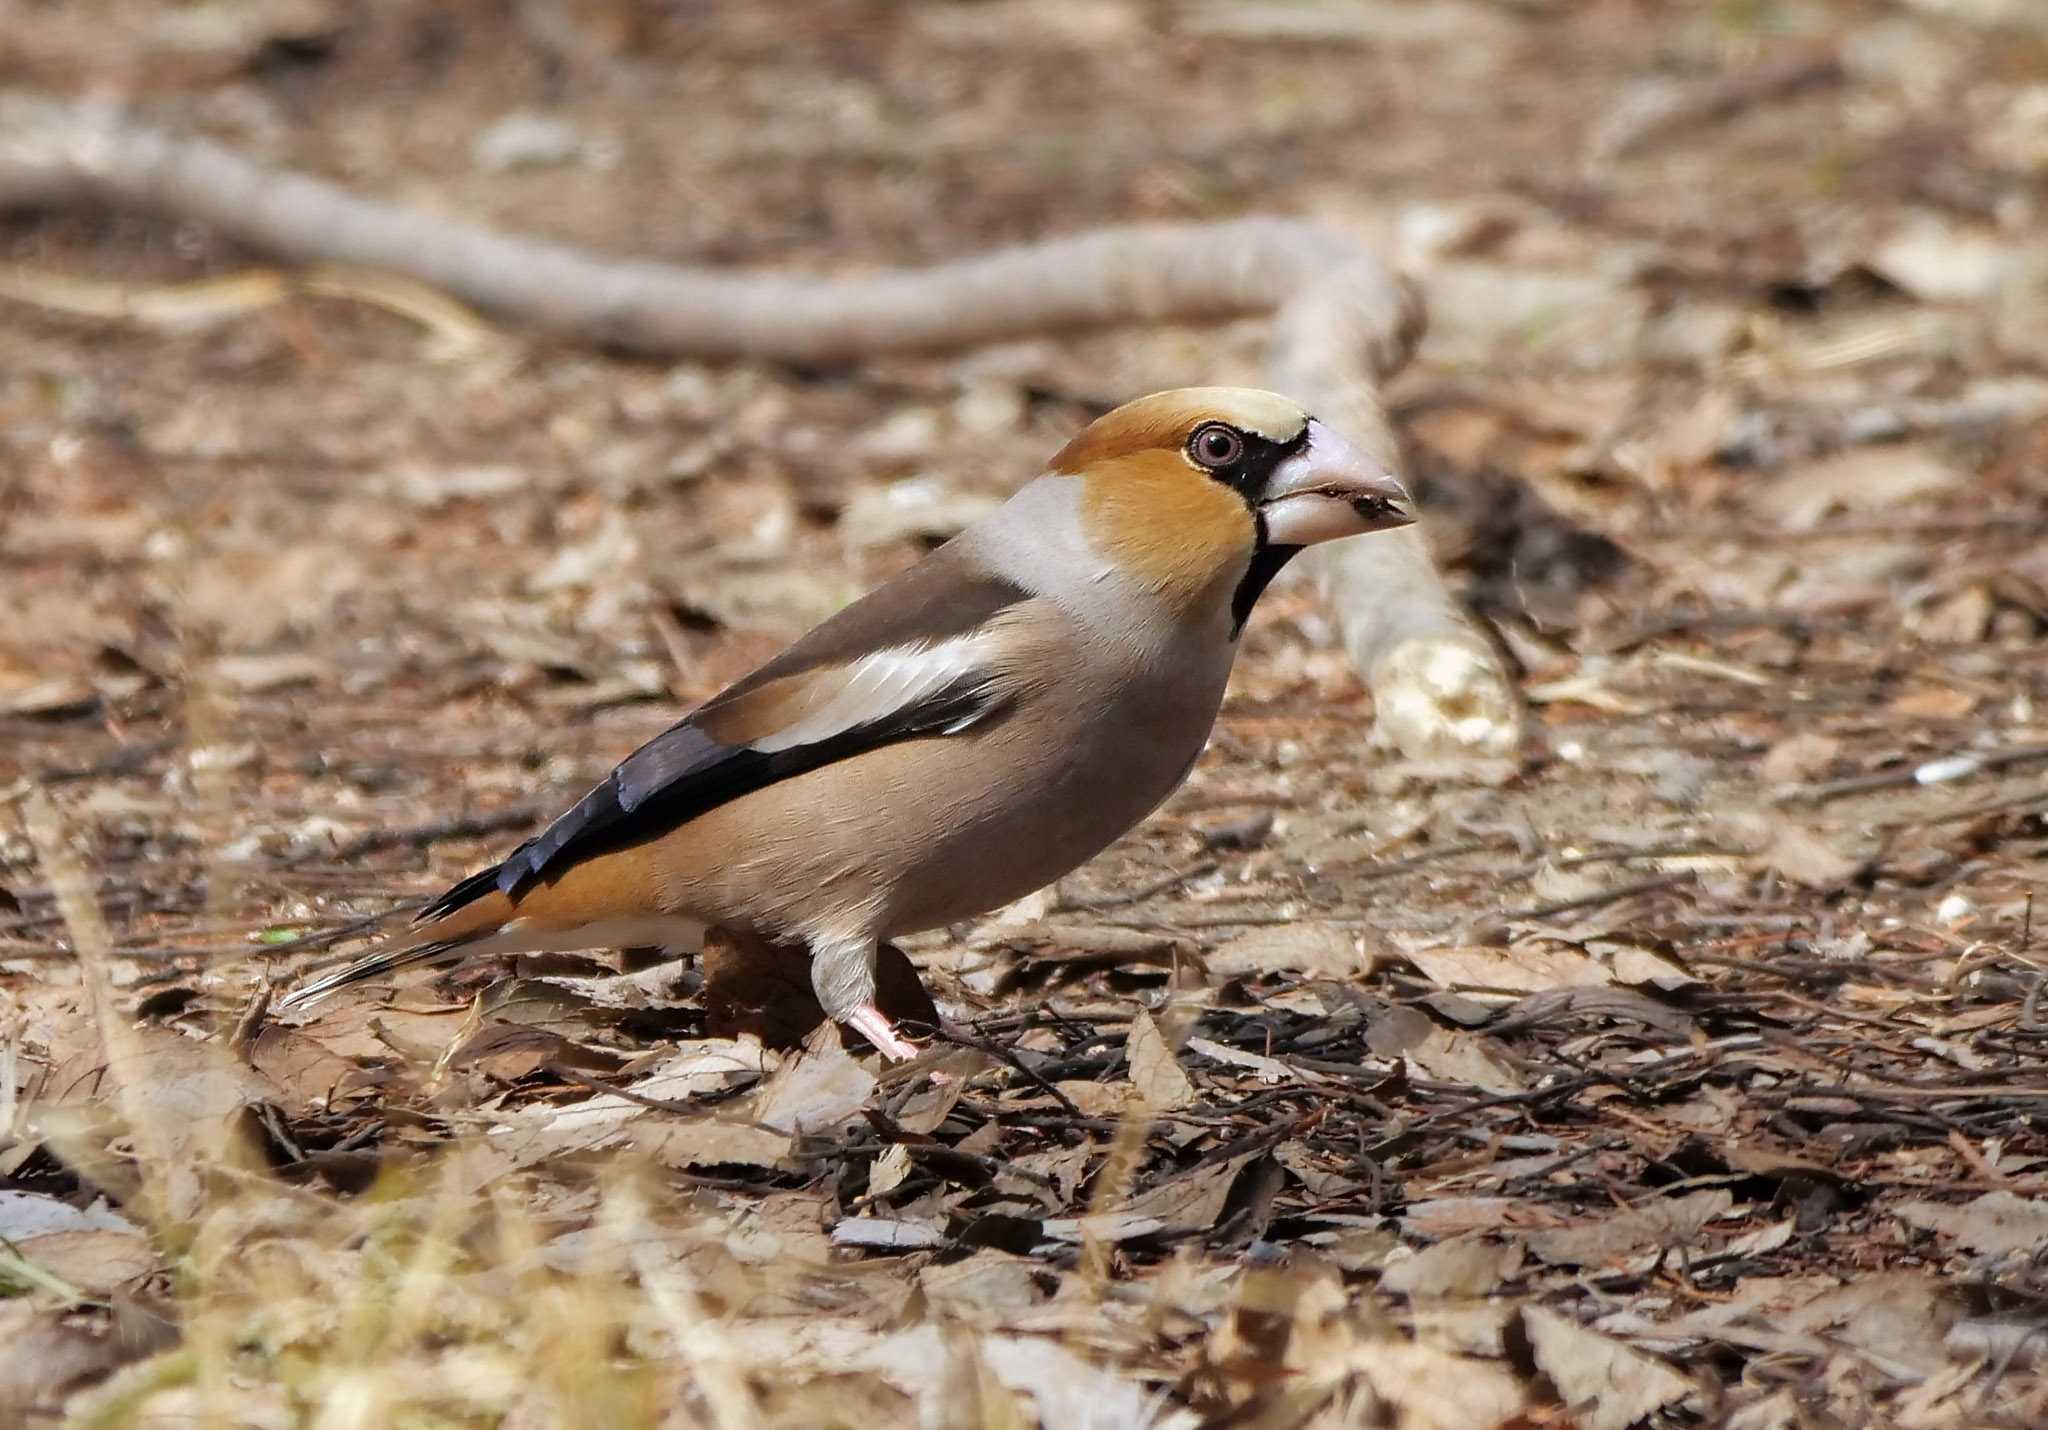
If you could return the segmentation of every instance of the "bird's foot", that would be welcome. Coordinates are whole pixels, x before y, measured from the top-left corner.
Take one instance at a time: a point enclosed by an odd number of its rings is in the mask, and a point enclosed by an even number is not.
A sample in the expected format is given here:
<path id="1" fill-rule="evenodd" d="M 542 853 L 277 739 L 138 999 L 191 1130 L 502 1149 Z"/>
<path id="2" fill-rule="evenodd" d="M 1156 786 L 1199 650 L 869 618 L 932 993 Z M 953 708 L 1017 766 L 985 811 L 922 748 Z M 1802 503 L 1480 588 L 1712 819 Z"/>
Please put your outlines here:
<path id="1" fill-rule="evenodd" d="M 851 1028 L 865 1036 L 884 1057 L 894 1061 L 905 1061 L 918 1055 L 919 1049 L 902 1037 L 888 1017 L 871 1001 L 855 1008 L 842 1020 Z"/>

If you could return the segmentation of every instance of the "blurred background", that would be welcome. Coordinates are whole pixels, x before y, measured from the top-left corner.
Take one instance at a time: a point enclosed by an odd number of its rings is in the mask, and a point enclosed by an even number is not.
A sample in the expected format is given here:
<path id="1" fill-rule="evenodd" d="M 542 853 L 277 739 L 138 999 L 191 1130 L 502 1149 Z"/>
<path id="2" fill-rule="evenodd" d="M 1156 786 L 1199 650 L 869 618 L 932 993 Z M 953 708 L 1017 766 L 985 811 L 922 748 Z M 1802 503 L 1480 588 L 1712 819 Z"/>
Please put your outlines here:
<path id="1" fill-rule="evenodd" d="M 1392 998 L 1440 1040 L 1627 952 L 1652 961 L 1620 981 L 1673 1009 L 1663 1044 L 1789 1028 L 1875 1078 L 2027 1082 L 2041 1046 L 2030 899 L 2043 871 L 2048 525 L 2048 5 L 2039 0 L 879 0 L 740 4 L 609 0 L 0 0 L 4 97 L 126 105 L 133 118 L 402 203 L 618 256 L 847 275 L 1135 220 L 1305 217 L 1361 237 L 1418 279 L 1430 312 L 1423 348 L 1387 393 L 1447 576 L 1509 653 L 1533 712 L 1528 750 L 1507 766 L 1404 761 L 1366 749 L 1372 703 L 1301 585 L 1262 607 L 1217 742 L 1191 787 L 1152 825 L 1061 887 L 1064 926 L 1163 928 L 1272 1018 L 1337 1019 Z M 0 192 L 0 793 L 55 789 L 95 860 L 126 987 L 151 1017 L 195 1033 L 233 1027 L 276 940 L 337 930 L 475 867 L 660 726 L 999 500 L 1095 412 L 1150 387 L 1259 378 L 1263 319 L 1021 338 L 969 352 L 818 367 L 651 360 L 543 338 L 408 285 L 280 282 L 266 255 L 139 209 Z M 1789 1278 L 1945 1264 L 1868 1197 L 2039 1188 L 2038 1103 L 1980 1104 L 1887 1125 L 1867 1104 L 1758 1098 L 1815 1070 L 1746 1064 L 1717 1084 L 1755 1097 L 1576 1112 L 1597 1202 L 1695 1176 L 1737 1187 L 1737 1215 L 1798 1217 L 1798 1241 L 1763 1270 Z M 1468 1143 L 1388 1142 L 1368 1195 L 1312 1137 L 1278 1206 L 1580 1192 L 1453 1169 Z M 62 920 L 29 838 L 0 816 L 0 985 L 24 1008 L 73 981 Z M 923 949 L 942 1003 L 995 1007 L 1020 989 L 1156 996 L 1167 968 L 1039 961 L 1050 936 L 975 959 Z M 1483 1071 L 1448 1054 L 1387 1099 L 1406 1116 L 1476 1082 L 1512 1099 L 1559 1069 L 1647 1048 L 1522 1024 Z M 519 1063 L 472 1069 L 476 1096 L 558 1095 L 568 1086 Z M 391 1096 L 426 1096 L 364 1032 L 326 1052 L 385 1069 Z M 1915 1321 L 1883 1353 L 1929 1374 L 1941 1337 Z M 1565 1303 L 1578 1272 L 1569 1250 L 1545 1262 Z M 1344 998 L 1301 991 L 1336 975 L 1367 981 Z M 310 1053 L 265 1075 L 331 1077 Z M 1471 1229 L 1446 1212 L 1409 1241 Z M 1532 1130 L 1489 1102 L 1490 1133 Z"/>
<path id="2" fill-rule="evenodd" d="M 141 118 L 393 199 L 619 255 L 818 273 L 926 262 L 1120 220 L 1303 215 L 1360 234 L 1425 280 L 1432 327 L 1420 361 L 1391 393 L 1453 575 L 1535 667 L 1620 609 L 1747 607 L 1967 638 L 2032 635 L 2044 610 L 2038 512 L 2048 275 L 2040 239 L 2048 141 L 2048 19 L 2025 0 L 1543 4 L 1538 0 L 1068 0 L 915 4 L 381 3 L 9 4 L 0 13 L 0 75 L 19 92 L 123 100 Z M 347 296 L 242 304 L 232 291 L 152 301 L 147 285 L 242 273 L 263 258 L 135 211 L 12 209 L 0 233 L 10 263 L 1 384 L 6 578 L 24 617 L 0 637 L 0 711 L 15 720 L 95 701 L 149 705 L 171 636 L 267 663 L 228 667 L 263 685 L 346 678 L 355 710 L 404 670 L 465 670 L 482 699 L 546 700 L 582 710 L 705 691 L 1021 481 L 1076 422 L 1136 390 L 1217 376 L 1255 377 L 1259 322 L 1016 343 L 937 362 L 852 365 L 834 372 L 616 361 L 478 323 L 447 332 Z M 1974 540 L 1942 560 L 1958 521 Z"/>

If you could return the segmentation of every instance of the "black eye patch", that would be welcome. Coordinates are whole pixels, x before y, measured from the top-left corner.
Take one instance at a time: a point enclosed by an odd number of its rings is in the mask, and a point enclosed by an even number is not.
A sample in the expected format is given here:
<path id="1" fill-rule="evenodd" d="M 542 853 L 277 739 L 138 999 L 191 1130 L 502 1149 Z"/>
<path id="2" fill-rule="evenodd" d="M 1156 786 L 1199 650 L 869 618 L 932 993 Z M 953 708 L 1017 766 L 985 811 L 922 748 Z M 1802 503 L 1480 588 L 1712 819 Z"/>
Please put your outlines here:
<path id="1" fill-rule="evenodd" d="M 1253 506 L 1262 499 L 1277 467 L 1289 457 L 1305 449 L 1309 440 L 1307 427 L 1287 442 L 1277 442 L 1256 433 L 1215 421 L 1203 424 L 1190 435 L 1189 458 L 1208 476 L 1237 490 Z M 1216 438 L 1219 430 L 1237 439 L 1238 450 L 1227 462 L 1216 464 L 1206 459 L 1225 451 L 1225 444 Z"/>

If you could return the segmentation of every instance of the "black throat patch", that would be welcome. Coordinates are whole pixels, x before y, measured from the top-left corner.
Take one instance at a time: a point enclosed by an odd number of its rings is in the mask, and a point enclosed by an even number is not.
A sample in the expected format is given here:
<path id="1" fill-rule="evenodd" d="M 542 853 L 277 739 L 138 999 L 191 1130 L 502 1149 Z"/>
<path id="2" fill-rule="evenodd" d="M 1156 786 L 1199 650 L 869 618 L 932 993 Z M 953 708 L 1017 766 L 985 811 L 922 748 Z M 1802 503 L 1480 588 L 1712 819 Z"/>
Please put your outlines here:
<path id="1" fill-rule="evenodd" d="M 1211 476 L 1238 491 L 1252 511 L 1256 527 L 1256 548 L 1232 598 L 1232 639 L 1239 637 L 1254 605 L 1271 581 L 1303 547 L 1269 543 L 1267 526 L 1258 504 L 1264 498 L 1278 465 L 1307 448 L 1310 431 L 1305 424 L 1300 434 L 1283 444 L 1250 432 L 1242 433 L 1246 448 L 1244 456 L 1230 467 L 1212 472 Z"/>
<path id="2" fill-rule="evenodd" d="M 1233 642 L 1240 635 L 1257 600 L 1273 579 L 1288 562 L 1304 548 L 1299 546 L 1274 544 L 1267 541 L 1265 521 L 1255 513 L 1258 527 L 1258 542 L 1246 571 L 1233 593 L 1231 606 L 1233 621 L 1231 636 Z"/>

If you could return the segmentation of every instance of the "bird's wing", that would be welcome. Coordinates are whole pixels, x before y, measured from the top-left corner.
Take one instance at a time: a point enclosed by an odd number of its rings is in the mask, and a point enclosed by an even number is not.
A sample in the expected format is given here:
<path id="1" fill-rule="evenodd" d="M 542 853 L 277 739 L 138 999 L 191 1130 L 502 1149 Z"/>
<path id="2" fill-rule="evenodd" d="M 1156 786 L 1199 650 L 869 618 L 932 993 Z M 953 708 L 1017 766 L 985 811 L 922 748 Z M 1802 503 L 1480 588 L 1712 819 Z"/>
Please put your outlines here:
<path id="1" fill-rule="evenodd" d="M 652 837 L 756 789 L 889 743 L 915 737 L 957 734 L 996 714 L 1028 683 L 1032 629 L 1058 616 L 1011 581 L 959 568 L 961 557 L 944 547 L 909 573 L 841 611 L 776 659 L 633 752 L 576 804 L 502 862 L 455 885 L 420 913 L 422 921 L 440 918 L 496 889 L 512 897 L 586 858 Z"/>

